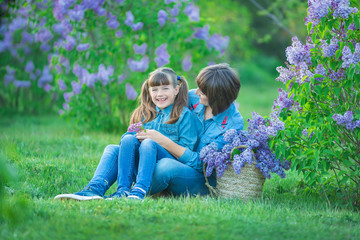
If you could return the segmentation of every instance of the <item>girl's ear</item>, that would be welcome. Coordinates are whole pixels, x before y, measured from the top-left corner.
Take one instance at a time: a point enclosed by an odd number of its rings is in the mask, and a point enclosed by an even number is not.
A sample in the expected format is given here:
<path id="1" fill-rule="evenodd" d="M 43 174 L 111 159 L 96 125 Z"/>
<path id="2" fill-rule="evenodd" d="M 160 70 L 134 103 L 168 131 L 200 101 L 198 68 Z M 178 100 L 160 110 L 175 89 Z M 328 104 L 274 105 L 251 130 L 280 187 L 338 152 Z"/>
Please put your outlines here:
<path id="1" fill-rule="evenodd" d="M 177 95 L 179 93 L 180 87 L 178 84 L 175 89 L 175 95 Z"/>

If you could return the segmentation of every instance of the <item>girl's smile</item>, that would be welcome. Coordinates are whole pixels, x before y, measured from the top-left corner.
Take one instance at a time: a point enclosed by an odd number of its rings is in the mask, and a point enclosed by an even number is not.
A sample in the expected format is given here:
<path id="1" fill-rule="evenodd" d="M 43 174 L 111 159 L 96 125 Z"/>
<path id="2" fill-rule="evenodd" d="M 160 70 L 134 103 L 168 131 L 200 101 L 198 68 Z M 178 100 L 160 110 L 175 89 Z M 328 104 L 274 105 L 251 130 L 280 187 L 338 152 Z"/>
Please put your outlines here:
<path id="1" fill-rule="evenodd" d="M 150 92 L 151 98 L 154 104 L 161 109 L 163 109 L 169 106 L 174 103 L 175 98 L 179 91 L 179 87 L 178 85 L 175 89 L 172 84 L 168 84 L 170 85 L 163 85 L 151 87 L 149 88 Z"/>

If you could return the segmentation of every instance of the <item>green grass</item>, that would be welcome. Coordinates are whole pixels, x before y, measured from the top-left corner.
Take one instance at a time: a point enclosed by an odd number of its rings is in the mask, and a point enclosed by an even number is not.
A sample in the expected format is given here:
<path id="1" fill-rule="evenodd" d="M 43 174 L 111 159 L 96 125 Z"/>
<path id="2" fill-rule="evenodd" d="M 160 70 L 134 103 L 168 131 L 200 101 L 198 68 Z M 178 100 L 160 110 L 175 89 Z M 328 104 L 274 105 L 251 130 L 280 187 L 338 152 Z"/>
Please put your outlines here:
<path id="1" fill-rule="evenodd" d="M 266 181 L 261 199 L 245 202 L 238 199 L 228 200 L 208 197 L 148 198 L 143 202 L 135 202 L 124 200 L 108 202 L 104 201 L 83 202 L 63 201 L 65 202 L 54 201 L 53 197 L 58 194 L 78 191 L 89 181 L 93 174 L 105 146 L 110 143 L 118 143 L 120 136 L 115 134 L 107 134 L 99 132 L 82 132 L 74 129 L 72 122 L 66 122 L 56 116 L 28 117 L 1 117 L 0 122 L 0 157 L 5 159 L 18 172 L 15 180 L 6 186 L 0 209 L 0 239 L 178 239 L 360 239 L 360 214 L 335 201 L 329 207 L 323 198 L 303 188 L 299 183 L 302 178 L 293 172 L 289 172 L 287 180 L 274 177 Z M 250 89 L 247 93 L 251 96 Z"/>

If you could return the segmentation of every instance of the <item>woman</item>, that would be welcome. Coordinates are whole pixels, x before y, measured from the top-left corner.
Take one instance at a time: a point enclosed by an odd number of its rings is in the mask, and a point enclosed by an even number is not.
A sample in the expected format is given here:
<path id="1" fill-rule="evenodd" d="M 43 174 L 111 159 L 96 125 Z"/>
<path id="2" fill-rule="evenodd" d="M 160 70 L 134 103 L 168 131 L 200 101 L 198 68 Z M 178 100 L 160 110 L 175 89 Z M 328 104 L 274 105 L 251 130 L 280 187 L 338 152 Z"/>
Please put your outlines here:
<path id="1" fill-rule="evenodd" d="M 137 138 L 141 141 L 145 139 L 152 139 L 171 154 L 178 159 L 164 158 L 159 160 L 156 164 L 154 173 L 150 188 L 150 194 L 154 194 L 165 191 L 174 195 L 191 194 L 208 194 L 209 192 L 205 184 L 205 180 L 202 171 L 202 163 L 199 158 L 199 153 L 202 148 L 212 142 L 216 142 L 220 149 L 225 144 L 222 135 L 227 129 L 237 129 L 239 130 L 243 128 L 243 119 L 234 104 L 241 86 L 239 78 L 235 71 L 226 64 L 219 64 L 205 67 L 197 77 L 196 81 L 198 89 L 189 91 L 189 108 L 196 116 L 198 120 L 193 134 L 199 134 L 200 138 L 195 147 L 196 151 L 192 151 L 179 145 L 155 130 L 148 130 L 144 132 L 137 133 Z M 90 183 L 80 192 L 73 194 L 62 194 L 67 197 L 55 197 L 55 199 L 68 199 L 83 200 L 102 199 L 105 192 L 112 185 L 98 173 L 100 168 L 103 172 L 112 170 L 113 165 L 117 164 L 119 149 L 119 145 L 110 145 L 106 147 L 94 176 Z M 216 179 L 212 175 L 209 179 L 211 185 L 216 185 Z"/>
<path id="2" fill-rule="evenodd" d="M 199 158 L 199 153 L 203 147 L 213 142 L 217 143 L 219 150 L 224 146 L 223 133 L 229 129 L 235 129 L 239 130 L 243 129 L 243 119 L 239 112 L 236 108 L 234 102 L 236 99 L 241 86 L 239 78 L 235 71 L 226 64 L 218 64 L 205 67 L 197 76 L 196 81 L 198 88 L 189 92 L 189 107 L 197 117 L 199 121 L 198 131 L 199 131 L 200 139 L 197 146 L 195 147 L 196 151 L 191 151 L 180 146 L 173 142 L 167 141 L 148 132 L 144 133 L 138 134 L 138 139 L 143 139 L 150 138 L 157 142 L 172 154 L 181 157 L 176 160 L 168 158 L 163 158 L 157 162 L 151 185 L 151 194 L 155 194 L 164 191 L 176 196 L 187 194 L 194 195 L 198 194 L 202 195 L 210 193 L 208 189 L 205 185 L 205 179 L 203 173 L 203 164 Z M 215 186 L 216 182 L 215 173 L 209 179 L 210 185 Z"/>

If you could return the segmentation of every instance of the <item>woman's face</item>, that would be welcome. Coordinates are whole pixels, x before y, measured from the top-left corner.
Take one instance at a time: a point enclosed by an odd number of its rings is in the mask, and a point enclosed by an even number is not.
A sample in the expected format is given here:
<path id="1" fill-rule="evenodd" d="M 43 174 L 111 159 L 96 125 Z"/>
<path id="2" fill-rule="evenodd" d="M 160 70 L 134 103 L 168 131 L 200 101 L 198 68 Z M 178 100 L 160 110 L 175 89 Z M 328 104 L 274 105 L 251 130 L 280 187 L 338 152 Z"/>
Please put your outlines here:
<path id="1" fill-rule="evenodd" d="M 206 106 L 207 106 L 209 105 L 207 96 L 206 96 L 198 87 L 195 92 L 200 98 L 200 103 Z"/>
<path id="2" fill-rule="evenodd" d="M 161 109 L 163 109 L 169 106 L 174 103 L 175 98 L 179 91 L 179 87 L 178 85 L 175 89 L 172 84 L 168 85 L 163 85 L 151 87 L 149 89 L 152 100 L 155 105 Z"/>

